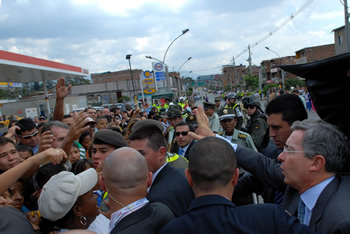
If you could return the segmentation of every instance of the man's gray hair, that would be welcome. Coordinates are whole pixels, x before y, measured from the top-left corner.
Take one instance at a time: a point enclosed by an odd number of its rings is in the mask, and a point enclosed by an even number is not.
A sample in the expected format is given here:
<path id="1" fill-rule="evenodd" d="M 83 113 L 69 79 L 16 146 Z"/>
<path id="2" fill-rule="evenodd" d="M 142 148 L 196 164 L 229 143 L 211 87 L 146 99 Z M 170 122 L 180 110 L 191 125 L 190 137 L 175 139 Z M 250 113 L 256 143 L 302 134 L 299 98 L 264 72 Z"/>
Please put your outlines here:
<path id="1" fill-rule="evenodd" d="M 41 133 L 43 133 L 49 130 L 51 130 L 51 128 L 55 126 L 60 128 L 69 129 L 69 126 L 66 124 L 60 121 L 50 121 L 46 123 L 42 126 Z"/>
<path id="2" fill-rule="evenodd" d="M 339 173 L 342 171 L 345 161 L 346 157 L 349 153 L 348 140 L 344 133 L 337 128 L 337 127 L 322 120 L 305 120 L 301 121 L 295 121 L 292 126 L 292 130 L 301 130 L 305 131 L 302 145 L 304 149 L 304 153 L 306 157 L 311 158 L 317 155 L 321 155 L 325 158 L 326 162 L 325 168 L 327 172 L 335 173 Z"/>

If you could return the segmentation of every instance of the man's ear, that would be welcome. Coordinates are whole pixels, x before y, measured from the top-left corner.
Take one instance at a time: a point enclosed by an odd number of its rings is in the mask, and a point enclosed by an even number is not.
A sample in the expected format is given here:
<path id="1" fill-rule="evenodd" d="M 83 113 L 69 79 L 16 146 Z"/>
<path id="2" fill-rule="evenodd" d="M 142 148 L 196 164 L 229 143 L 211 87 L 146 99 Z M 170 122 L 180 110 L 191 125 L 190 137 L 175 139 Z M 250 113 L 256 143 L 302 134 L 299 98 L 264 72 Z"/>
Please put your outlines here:
<path id="1" fill-rule="evenodd" d="M 188 168 L 186 168 L 185 171 L 185 175 L 190 186 L 193 187 L 193 182 L 192 177 Z"/>
<path id="2" fill-rule="evenodd" d="M 147 187 L 149 188 L 151 186 L 152 182 L 152 176 L 153 178 L 152 172 L 148 172 L 147 179 Z"/>
<path id="3" fill-rule="evenodd" d="M 162 160 L 165 156 L 166 158 L 167 149 L 166 148 L 162 146 L 162 148 L 161 146 L 159 150 L 160 156 L 160 157 Z"/>
<path id="4" fill-rule="evenodd" d="M 232 185 L 235 186 L 236 186 L 239 176 L 239 168 L 236 168 L 232 177 Z"/>
<path id="5" fill-rule="evenodd" d="M 323 169 L 321 168 L 325 168 L 326 161 L 324 157 L 321 155 L 317 155 L 310 159 L 313 161 L 310 167 L 310 171 L 318 171 Z"/>

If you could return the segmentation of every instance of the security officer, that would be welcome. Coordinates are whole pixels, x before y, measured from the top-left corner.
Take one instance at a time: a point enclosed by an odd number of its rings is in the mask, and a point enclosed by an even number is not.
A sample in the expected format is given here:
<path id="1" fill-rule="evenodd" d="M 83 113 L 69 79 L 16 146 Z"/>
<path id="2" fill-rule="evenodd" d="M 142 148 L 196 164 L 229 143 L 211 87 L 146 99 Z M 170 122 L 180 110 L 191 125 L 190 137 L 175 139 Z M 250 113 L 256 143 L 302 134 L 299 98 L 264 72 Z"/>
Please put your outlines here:
<path id="1" fill-rule="evenodd" d="M 158 114 L 160 111 L 161 107 L 159 103 L 159 100 L 157 99 L 155 99 L 153 105 L 152 103 L 152 107 L 156 107 L 158 110 Z"/>
<path id="2" fill-rule="evenodd" d="M 214 110 L 215 104 L 213 103 L 207 102 L 203 102 L 203 106 L 205 113 L 207 116 L 209 120 L 209 126 L 211 130 L 215 133 L 219 133 L 222 132 L 222 128 L 221 128 L 218 114 L 216 114 Z"/>
<path id="3" fill-rule="evenodd" d="M 215 105 L 214 110 L 217 114 L 218 112 L 222 107 L 221 104 L 221 100 L 220 97 L 215 97 Z"/>
<path id="4" fill-rule="evenodd" d="M 235 127 L 237 123 L 237 116 L 236 118 L 234 109 L 230 108 L 224 108 L 219 111 L 219 117 L 220 123 L 223 129 L 222 136 L 231 142 L 234 143 L 244 146 L 253 150 L 257 151 L 252 138 L 248 133 L 235 129 Z"/>
<path id="5" fill-rule="evenodd" d="M 243 98 L 242 102 L 243 106 L 246 110 L 249 117 L 250 117 L 247 123 L 246 128 L 249 134 L 251 135 L 255 145 L 257 149 L 261 152 L 268 145 L 269 139 L 269 134 L 268 129 L 267 118 L 263 111 L 262 111 L 260 102 L 258 97 L 253 95 L 252 96 L 248 96 Z"/>
<path id="6" fill-rule="evenodd" d="M 243 121 L 243 116 L 240 107 L 238 103 L 236 103 L 236 99 L 237 99 L 235 95 L 233 94 L 229 94 L 228 97 L 227 104 L 223 107 L 234 109 L 235 113 L 234 113 L 237 118 L 237 122 L 236 129 L 240 129 L 242 127 Z"/>

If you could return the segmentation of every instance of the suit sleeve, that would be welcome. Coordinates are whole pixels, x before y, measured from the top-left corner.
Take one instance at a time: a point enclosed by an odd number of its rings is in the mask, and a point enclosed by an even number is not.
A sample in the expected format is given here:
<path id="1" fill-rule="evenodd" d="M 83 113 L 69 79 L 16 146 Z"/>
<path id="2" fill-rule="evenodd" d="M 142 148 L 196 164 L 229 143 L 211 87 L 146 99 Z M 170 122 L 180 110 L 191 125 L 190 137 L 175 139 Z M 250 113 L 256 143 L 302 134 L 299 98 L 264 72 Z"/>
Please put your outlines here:
<path id="1" fill-rule="evenodd" d="M 276 160 L 271 159 L 267 157 L 260 153 L 254 151 L 242 146 L 237 145 L 236 153 L 238 165 L 267 184 L 271 187 L 279 191 L 284 192 L 287 186 L 284 182 L 284 176 L 282 175 L 282 171 L 280 167 L 280 163 L 276 162 Z"/>

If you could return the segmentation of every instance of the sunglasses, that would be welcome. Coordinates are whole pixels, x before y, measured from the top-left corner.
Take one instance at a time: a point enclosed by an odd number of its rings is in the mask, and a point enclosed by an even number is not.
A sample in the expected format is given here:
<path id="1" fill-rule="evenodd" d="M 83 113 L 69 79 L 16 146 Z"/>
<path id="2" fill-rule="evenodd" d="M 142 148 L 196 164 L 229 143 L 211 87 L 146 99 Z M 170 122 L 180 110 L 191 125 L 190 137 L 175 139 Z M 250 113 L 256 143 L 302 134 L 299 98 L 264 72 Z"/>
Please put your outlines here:
<path id="1" fill-rule="evenodd" d="M 38 131 L 34 132 L 33 134 L 24 136 L 18 136 L 21 138 L 25 139 L 29 139 L 36 136 L 38 133 Z"/>
<path id="2" fill-rule="evenodd" d="M 189 131 L 185 131 L 181 132 L 176 132 L 175 134 L 176 136 L 180 136 L 181 133 L 182 136 L 186 136 L 187 135 Z"/>
<path id="3" fill-rule="evenodd" d="M 244 105 L 244 108 L 247 109 L 252 109 L 256 106 L 252 105 Z"/>

